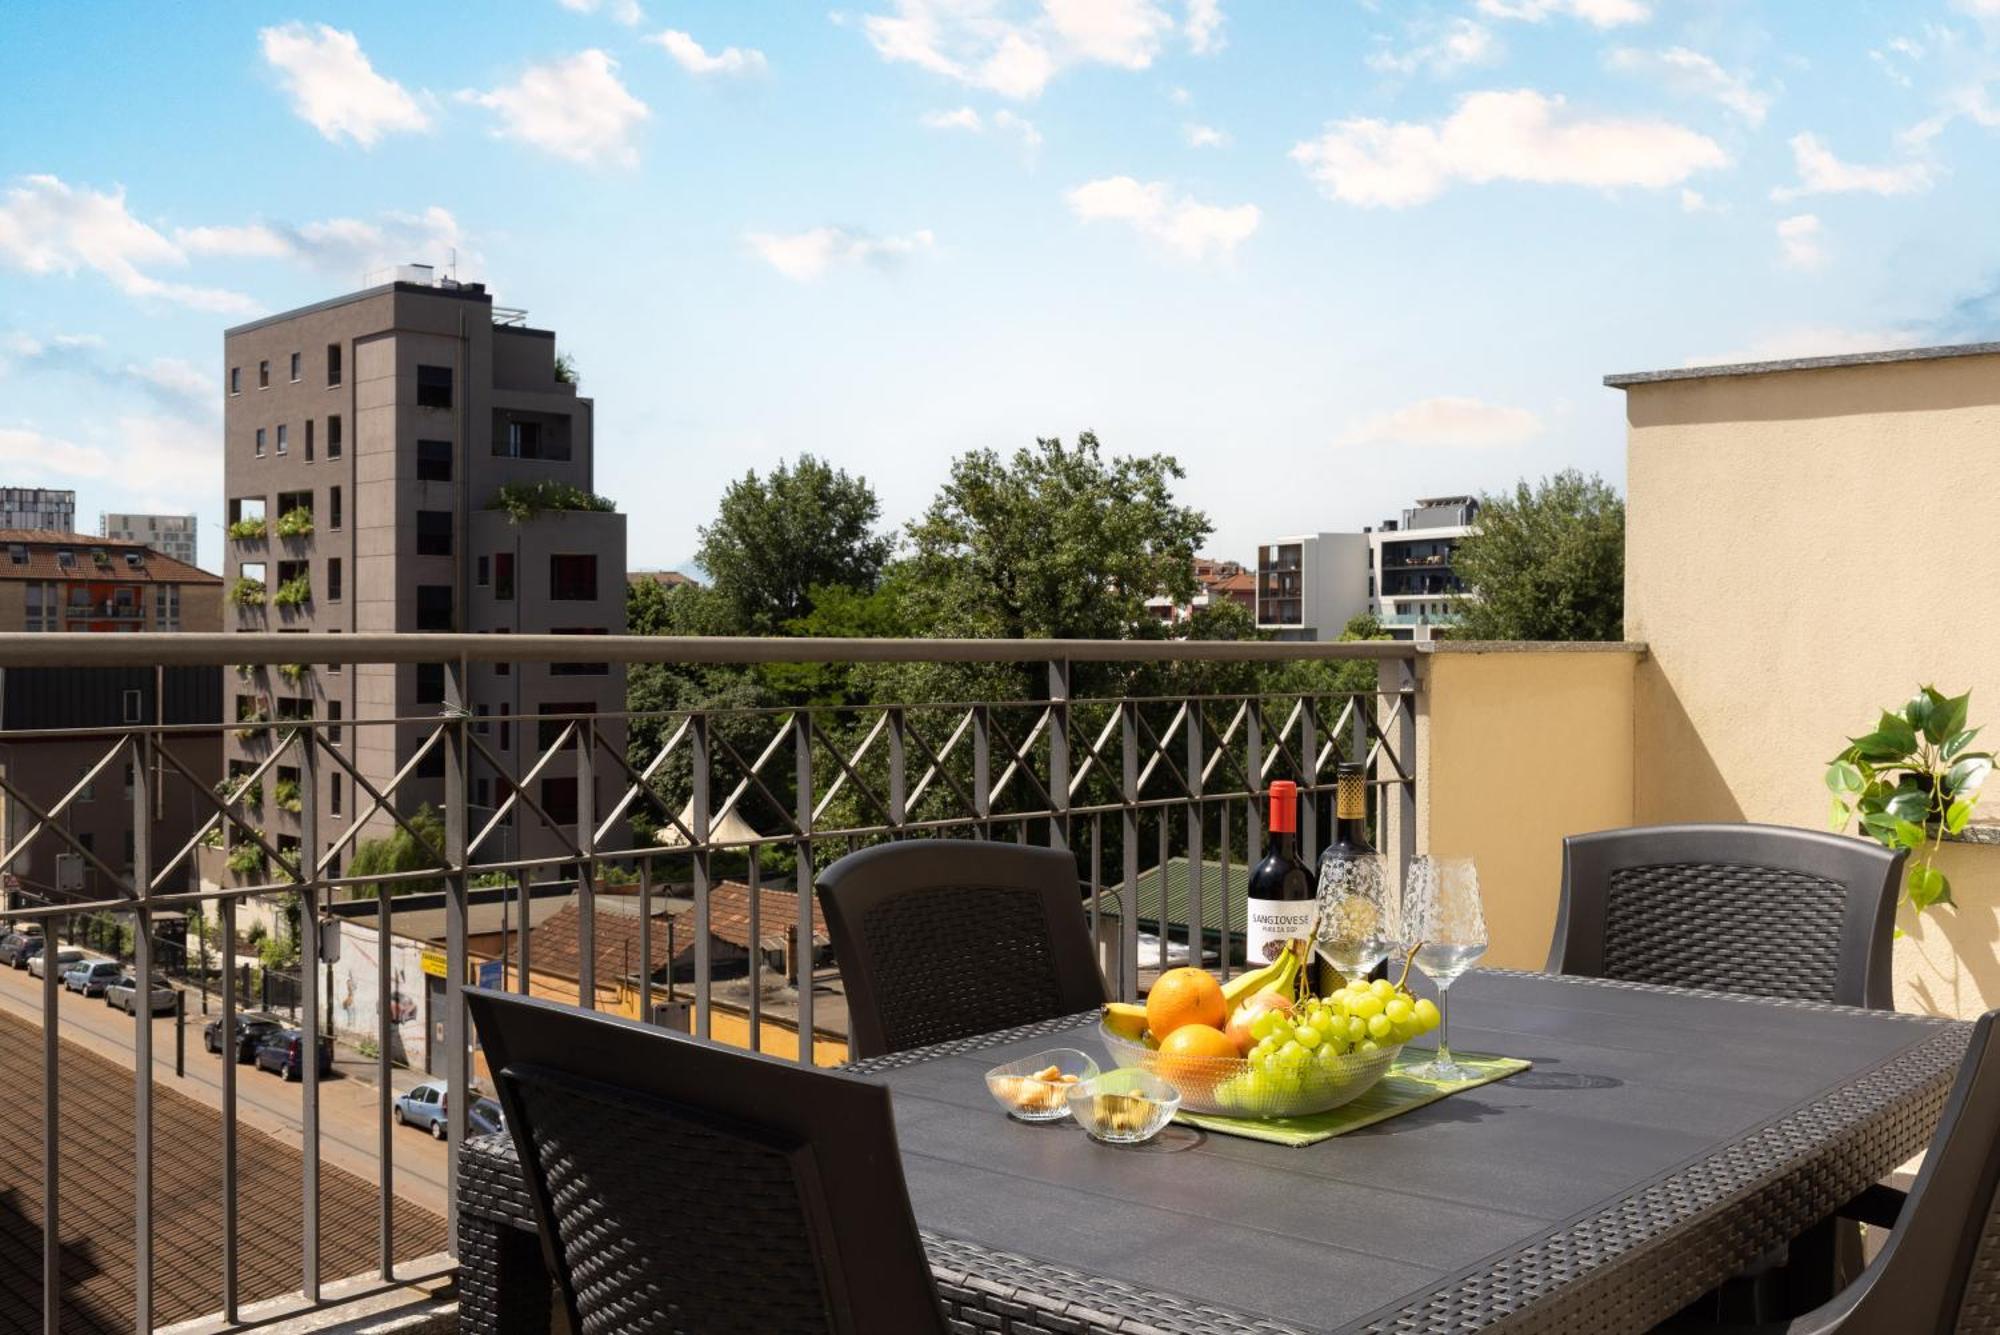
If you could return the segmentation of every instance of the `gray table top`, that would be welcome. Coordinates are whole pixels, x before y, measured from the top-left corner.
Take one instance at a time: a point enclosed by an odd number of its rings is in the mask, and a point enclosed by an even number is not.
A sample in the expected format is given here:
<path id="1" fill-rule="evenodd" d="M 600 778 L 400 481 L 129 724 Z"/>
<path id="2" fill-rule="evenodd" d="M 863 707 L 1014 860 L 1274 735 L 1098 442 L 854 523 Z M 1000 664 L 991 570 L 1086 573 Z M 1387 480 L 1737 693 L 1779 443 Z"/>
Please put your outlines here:
<path id="1" fill-rule="evenodd" d="M 1775 1003 L 1668 989 L 1622 988 L 1538 975 L 1472 972 L 1453 989 L 1453 1037 L 1459 1049 L 1532 1059 L 1532 1071 L 1453 1096 L 1372 1127 L 1300 1150 L 1175 1126 L 1144 1148 L 1098 1146 L 1070 1122 L 1030 1126 L 1004 1117 L 983 1088 L 985 1068 L 1066 1042 L 1103 1055 L 1090 1024 L 1063 1038 L 1040 1037 L 933 1057 L 875 1072 L 891 1088 L 909 1188 L 919 1226 L 944 1236 L 1306 1330 L 1355 1330 L 1630 1197 L 1637 1191 L 1849 1086 L 1936 1037 L 1942 1022 L 1895 1014 Z"/>

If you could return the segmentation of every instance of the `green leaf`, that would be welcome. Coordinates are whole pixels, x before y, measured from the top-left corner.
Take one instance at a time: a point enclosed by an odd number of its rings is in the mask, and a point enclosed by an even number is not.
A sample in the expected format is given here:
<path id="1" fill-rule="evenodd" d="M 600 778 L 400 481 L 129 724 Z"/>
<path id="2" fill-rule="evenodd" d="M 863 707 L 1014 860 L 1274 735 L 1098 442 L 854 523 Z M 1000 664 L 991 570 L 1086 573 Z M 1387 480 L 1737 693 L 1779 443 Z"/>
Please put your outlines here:
<path id="1" fill-rule="evenodd" d="M 1862 824 L 1865 830 L 1879 841 L 1892 847 L 1896 846 L 1896 821 L 1889 816 L 1876 812 L 1867 812 L 1862 815 Z"/>
<path id="2" fill-rule="evenodd" d="M 1913 751 L 1917 744 L 1917 731 L 1903 716 L 1885 711 L 1878 722 L 1876 731 L 1899 741 L 1903 752 Z"/>
<path id="3" fill-rule="evenodd" d="M 1964 757 L 1952 766 L 1945 779 L 1945 788 L 1954 798 L 1971 795 L 1977 792 L 1992 769 L 1992 760 L 1985 757 Z"/>
<path id="4" fill-rule="evenodd" d="M 1926 865 L 1912 865 L 1905 881 L 1912 906 L 1920 912 L 1949 895 L 1949 885 L 1944 875 L 1933 867 Z"/>
<path id="5" fill-rule="evenodd" d="M 1902 760 L 1911 755 L 1915 748 L 1915 736 L 1905 723 L 1900 732 L 1885 728 L 1850 739 L 1857 758 L 1869 762 L 1892 762 Z"/>
<path id="6" fill-rule="evenodd" d="M 1845 829 L 1851 814 L 1851 808 L 1840 797 L 1836 796 L 1830 799 L 1831 804 L 1829 809 L 1828 828 L 1835 833 Z"/>
<path id="7" fill-rule="evenodd" d="M 1904 847 L 1915 849 L 1923 847 L 1926 838 L 1923 826 L 1906 820 L 1896 820 L 1894 827 L 1896 842 Z"/>
<path id="8" fill-rule="evenodd" d="M 1884 812 L 1899 823 L 1908 823 L 1921 827 L 1929 815 L 1929 791 L 1905 788 L 1900 789 L 1885 803 Z"/>
<path id="9" fill-rule="evenodd" d="M 1902 712 L 1903 717 L 1913 729 L 1923 730 L 1932 717 L 1934 706 L 1933 693 L 1926 687 L 1907 702 Z"/>
<path id="10" fill-rule="evenodd" d="M 1968 747 L 1981 729 L 1977 727 L 1958 731 L 1949 736 L 1941 745 L 1941 755 L 1947 761 L 1955 760 Z"/>
<path id="11" fill-rule="evenodd" d="M 1952 802 L 1945 814 L 1944 827 L 1949 834 L 1957 835 L 1962 833 L 1969 821 L 1973 808 L 1973 803 L 1965 799 L 1959 799 Z"/>
<path id="12" fill-rule="evenodd" d="M 1834 763 L 1828 770 L 1826 776 L 1826 784 L 1830 791 L 1836 794 L 1848 794 L 1859 793 L 1865 784 L 1860 768 L 1851 763 L 1842 761 Z"/>
<path id="13" fill-rule="evenodd" d="M 1957 697 L 1935 699 L 1927 721 L 1921 725 L 1926 738 L 1934 745 L 1939 744 L 1964 728 L 1969 707 L 1970 691 Z"/>

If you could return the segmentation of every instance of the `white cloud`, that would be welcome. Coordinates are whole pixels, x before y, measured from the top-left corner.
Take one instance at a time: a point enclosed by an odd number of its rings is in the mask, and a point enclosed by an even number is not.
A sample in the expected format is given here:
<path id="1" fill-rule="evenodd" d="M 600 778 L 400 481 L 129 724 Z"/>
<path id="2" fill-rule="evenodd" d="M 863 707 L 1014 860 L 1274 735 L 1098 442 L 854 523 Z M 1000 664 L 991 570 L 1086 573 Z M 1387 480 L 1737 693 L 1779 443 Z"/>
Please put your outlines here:
<path id="1" fill-rule="evenodd" d="M 921 123 L 929 129 L 955 129 L 978 133 L 984 129 L 984 123 L 978 111 L 970 106 L 962 106 L 952 110 L 927 112 L 921 118 Z"/>
<path id="2" fill-rule="evenodd" d="M 1032 7 L 1012 0 L 893 0 L 893 12 L 864 15 L 860 26 L 879 55 L 888 62 L 912 64 L 936 74 L 1013 99 L 1033 100 L 1064 67 L 1095 63 L 1131 70 L 1149 68 L 1175 24 L 1157 0 L 1038 0 Z M 1201 29 L 1204 44 L 1219 40 L 1213 27 Z M 1198 3 L 1190 19 L 1205 18 L 1209 7 Z"/>
<path id="3" fill-rule="evenodd" d="M 1829 257 L 1824 245 L 1824 231 L 1820 218 L 1810 213 L 1796 215 L 1780 220 L 1775 228 L 1780 248 L 1780 260 L 1785 267 L 1808 271 L 1816 270 L 1824 266 Z"/>
<path id="4" fill-rule="evenodd" d="M 1927 191 L 1933 181 L 1932 167 L 1920 161 L 1870 167 L 1841 162 L 1817 135 L 1807 132 L 1796 135 L 1790 141 L 1799 178 L 1798 185 L 1773 188 L 1771 198 L 1782 201 L 1818 194 L 1857 192 L 1891 196 Z"/>
<path id="5" fill-rule="evenodd" d="M 170 401 L 176 401 L 201 411 L 219 411 L 217 387 L 212 377 L 181 358 L 157 357 L 143 364 L 127 364 L 124 369 L 126 374 L 143 383 L 157 396 Z"/>
<path id="6" fill-rule="evenodd" d="M 527 68 L 515 83 L 483 92 L 467 91 L 460 94 L 461 99 L 494 111 L 501 123 L 495 134 L 524 142 L 556 156 L 587 165 L 606 163 L 631 167 L 639 158 L 629 136 L 651 114 L 648 106 L 633 96 L 616 76 L 617 62 L 601 50 L 592 48 L 570 57 Z"/>
<path id="7" fill-rule="evenodd" d="M 1003 108 L 993 113 L 992 122 L 997 129 L 1010 132 L 1018 136 L 1024 148 L 1032 152 L 1042 144 L 1043 138 L 1034 124 L 1010 110 Z"/>
<path id="8" fill-rule="evenodd" d="M 1186 87 L 1176 86 L 1168 94 L 1170 100 L 1174 105 L 1183 106 L 1188 105 L 1192 99 L 1192 95 Z"/>
<path id="9" fill-rule="evenodd" d="M 155 268 L 185 266 L 188 258 L 174 242 L 127 211 L 123 187 L 104 192 L 69 185 L 53 175 L 33 175 L 17 179 L 0 202 L 0 264 L 35 275 L 72 274 L 83 268 L 97 273 L 126 295 L 164 300 L 197 310 L 234 314 L 252 313 L 259 308 L 252 298 L 232 291 L 166 282 L 147 271 Z"/>
<path id="10" fill-rule="evenodd" d="M 1684 213 L 1721 212 L 1721 208 L 1710 201 L 1700 192 L 1690 188 L 1683 188 L 1680 193 L 1680 204 Z"/>
<path id="11" fill-rule="evenodd" d="M 1211 54 L 1222 49 L 1227 43 L 1221 32 L 1223 21 L 1220 0 L 1187 0 L 1184 31 L 1190 50 L 1197 55 Z"/>
<path id="12" fill-rule="evenodd" d="M 155 415 L 132 414 L 117 417 L 106 433 L 112 444 L 100 444 L 53 436 L 31 427 L 0 427 L 0 462 L 10 473 L 47 483 L 92 483 L 129 494 L 150 493 L 191 506 L 209 502 L 222 485 L 220 441 L 212 423 Z"/>
<path id="13" fill-rule="evenodd" d="M 827 226 L 796 233 L 750 233 L 745 238 L 752 251 L 783 275 L 801 283 L 814 281 L 836 266 L 868 266 L 885 270 L 894 268 L 910 256 L 933 248 L 934 236 L 927 228 L 899 236 L 876 236 L 857 229 L 835 226 Z"/>
<path id="14" fill-rule="evenodd" d="M 248 224 L 177 229 L 174 239 L 187 253 L 242 258 L 273 258 L 294 260 L 331 274 L 355 279 L 369 271 L 404 262 L 443 263 L 456 251 L 461 275 L 475 274 L 481 264 L 451 212 L 434 205 L 420 213 L 386 212 L 374 219 L 334 218 L 297 224 L 256 222 Z"/>
<path id="15" fill-rule="evenodd" d="M 1477 10 L 1492 17 L 1538 23 L 1553 15 L 1560 14 L 1575 18 L 1601 29 L 1646 22 L 1651 16 L 1651 6 L 1642 0 L 1478 0 Z"/>
<path id="16" fill-rule="evenodd" d="M 353 34 L 322 23 L 311 28 L 298 21 L 260 30 L 262 54 L 290 95 L 295 113 L 332 142 L 344 137 L 365 148 L 371 146 L 386 133 L 425 131 L 432 121 L 420 102 L 400 84 L 377 73 Z"/>
<path id="17" fill-rule="evenodd" d="M 1766 333 L 1743 347 L 1723 353 L 1688 358 L 1684 366 L 1719 366 L 1823 356 L 1846 355 L 1914 347 L 1920 340 L 1914 332 L 1906 330 L 1851 330 L 1828 326 L 1798 326 Z"/>
<path id="18" fill-rule="evenodd" d="M 644 12 L 636 0 L 612 0 L 606 5 L 603 0 L 558 0 L 562 7 L 576 13 L 593 14 L 603 7 L 614 21 L 628 27 L 636 27 L 644 20 Z"/>
<path id="19" fill-rule="evenodd" d="M 1564 98 L 1525 90 L 1477 92 L 1464 97 L 1450 116 L 1436 124 L 1359 119 L 1333 123 L 1320 138 L 1297 144 L 1290 153 L 1330 198 L 1364 207 L 1406 207 L 1436 198 L 1455 182 L 1478 184 L 1509 181 L 1604 188 L 1631 187 L 1656 189 L 1679 185 L 1694 173 L 1727 165 L 1727 154 L 1712 139 L 1669 121 L 1580 117 L 1569 112 Z"/>
<path id="20" fill-rule="evenodd" d="M 1460 17 L 1440 28 L 1430 27 L 1420 34 L 1417 43 L 1401 51 L 1384 48 L 1371 53 L 1364 60 L 1369 68 L 1381 73 L 1407 76 L 1423 71 L 1439 77 L 1447 76 L 1461 69 L 1495 63 L 1501 55 L 1500 46 L 1489 28 L 1473 20 Z"/>
<path id="21" fill-rule="evenodd" d="M 1237 246 L 1258 230 L 1262 212 L 1253 203 L 1230 207 L 1205 204 L 1186 196 L 1175 196 L 1164 182 L 1143 183 L 1127 175 L 1093 181 L 1072 189 L 1065 197 L 1073 213 L 1084 222 L 1113 221 L 1130 224 L 1137 232 L 1179 258 L 1196 261 L 1213 257 L 1228 258 Z"/>
<path id="22" fill-rule="evenodd" d="M 708 52 L 687 32 L 669 29 L 644 40 L 659 44 L 683 69 L 700 76 L 721 74 L 730 76 L 762 74 L 767 68 L 766 58 L 760 50 L 730 46 L 714 53 Z"/>
<path id="23" fill-rule="evenodd" d="M 1532 440 L 1543 431 L 1543 420 L 1532 411 L 1461 396 L 1430 397 L 1356 422 L 1346 431 L 1341 443 L 1351 445 L 1401 444 L 1406 445 L 1438 445 L 1473 448 L 1514 446 Z"/>
<path id="24" fill-rule="evenodd" d="M 995 111 L 988 120 L 971 106 L 963 106 L 955 109 L 929 112 L 920 117 L 921 123 L 928 128 L 983 133 L 989 125 L 996 130 L 1011 133 L 1018 137 L 1023 147 L 1031 153 L 1043 143 L 1043 137 L 1032 122 L 1005 108 Z"/>
<path id="25" fill-rule="evenodd" d="M 1225 132 L 1210 126 L 1193 123 L 1183 125 L 1183 135 L 1186 143 L 1191 147 L 1225 147 L 1231 142 L 1231 137 Z"/>
<path id="26" fill-rule="evenodd" d="M 1655 78 L 1684 95 L 1716 101 L 1751 126 L 1763 124 L 1772 100 L 1771 95 L 1757 91 L 1743 74 L 1731 74 L 1709 56 L 1685 47 L 1676 46 L 1657 51 L 1623 48 L 1613 51 L 1608 60 L 1614 70 Z"/>

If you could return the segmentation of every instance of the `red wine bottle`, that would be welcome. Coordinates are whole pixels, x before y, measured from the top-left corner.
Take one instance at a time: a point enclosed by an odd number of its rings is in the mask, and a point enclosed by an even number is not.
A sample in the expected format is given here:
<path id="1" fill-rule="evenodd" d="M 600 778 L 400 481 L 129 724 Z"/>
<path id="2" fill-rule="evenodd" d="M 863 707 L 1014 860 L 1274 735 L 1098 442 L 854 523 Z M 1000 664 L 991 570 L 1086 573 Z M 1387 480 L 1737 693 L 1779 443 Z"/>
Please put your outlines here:
<path id="1" fill-rule="evenodd" d="M 1277 958 L 1287 942 L 1307 934 L 1315 905 L 1316 887 L 1312 873 L 1298 858 L 1296 848 L 1298 802 L 1297 787 L 1291 780 L 1277 780 L 1269 786 L 1269 847 L 1265 857 L 1251 870 L 1247 886 L 1246 959 L 1253 968 Z"/>

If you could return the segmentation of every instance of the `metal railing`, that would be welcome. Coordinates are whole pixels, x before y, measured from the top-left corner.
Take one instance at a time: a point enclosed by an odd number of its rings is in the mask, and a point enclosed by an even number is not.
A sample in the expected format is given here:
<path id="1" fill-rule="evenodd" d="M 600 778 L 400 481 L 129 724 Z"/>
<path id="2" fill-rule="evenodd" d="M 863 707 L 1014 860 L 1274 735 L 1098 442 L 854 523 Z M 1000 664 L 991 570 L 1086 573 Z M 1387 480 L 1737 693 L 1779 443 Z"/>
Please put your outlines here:
<path id="1" fill-rule="evenodd" d="M 0 732 L 0 744 L 88 740 L 95 757 L 52 803 L 38 803 L 19 774 L 0 774 L 0 792 L 14 812 L 0 872 L 14 870 L 40 841 L 54 841 L 93 869 L 98 890 L 0 911 L 4 922 L 37 921 L 52 942 L 84 914 L 129 917 L 136 976 L 152 974 L 152 914 L 198 908 L 221 928 L 213 952 L 225 980 L 236 974 L 239 905 L 269 895 L 298 896 L 298 956 L 311 971 L 338 903 L 373 900 L 376 956 L 377 1273 L 392 1281 L 397 1266 L 391 963 L 399 890 L 442 884 L 446 994 L 443 1055 L 449 1098 L 445 1202 L 456 1201 L 456 1150 L 466 1136 L 473 1057 L 460 990 L 472 975 L 467 910 L 476 893 L 499 896 L 514 926 L 501 932 L 501 976 L 524 991 L 549 979 L 532 964 L 531 881 L 548 871 L 575 882 L 577 1002 L 600 1004 L 595 935 L 607 883 L 636 884 L 640 977 L 613 980 L 640 993 L 639 1015 L 654 1015 L 654 894 L 691 901 L 677 919 L 692 923 L 691 1030 L 704 1039 L 728 1013 L 761 1051 L 768 1020 L 761 915 L 767 878 L 796 898 L 791 940 L 797 1060 L 814 1060 L 814 868 L 869 842 L 914 836 L 1010 839 L 1072 849 L 1111 985 L 1129 998 L 1141 982 L 1140 923 L 1153 923 L 1153 967 L 1165 967 L 1177 927 L 1193 960 L 1233 965 L 1232 892 L 1262 852 L 1259 798 L 1273 778 L 1294 778 L 1302 790 L 1301 855 L 1315 856 L 1340 760 L 1365 762 L 1376 796 L 1378 846 L 1407 859 L 1415 823 L 1416 645 L 1391 642 L 1323 644 L 1199 641 L 957 641 L 248 633 L 227 635 L 0 635 L 0 667 L 442 663 L 446 703 L 424 717 L 260 720 L 246 726 L 267 739 L 251 770 L 211 793 L 194 748 L 221 746 L 217 724 Z M 1024 699 L 812 703 L 792 707 L 577 714 L 474 714 L 467 692 L 472 664 L 892 664 L 1027 666 Z M 42 986 L 44 1330 L 61 1330 L 59 984 L 52 969 Z M 1128 694 L 1122 673 L 1249 673 L 1249 665 L 1355 661 L 1375 663 L 1377 690 L 1217 688 Z M 303 1231 L 298 1292 L 307 1305 L 322 1300 L 320 1077 L 307 1039 L 299 1076 Z M 237 1062 L 221 1062 L 221 1216 L 214 1305 L 227 1323 L 240 1317 Z M 133 1321 L 140 1332 L 155 1326 L 152 1078 L 135 1083 Z M 130 765 L 131 867 L 116 867 L 68 830 L 63 815 L 93 783 Z M 720 998 L 709 914 L 720 876 L 739 866 L 748 890 L 747 992 L 741 1004 Z M 283 768 L 296 771 L 296 845 L 280 846 L 245 798 Z M 371 876 L 346 871 L 360 842 L 398 829 L 431 866 Z M 202 794 L 204 818 L 186 837 L 159 841 L 155 785 L 172 781 Z M 218 838 L 225 848 L 256 849 L 268 871 L 198 883 L 193 870 Z M 442 767 L 441 835 L 417 822 L 408 797 Z M 538 781 L 558 772 L 575 777 L 575 813 L 548 811 Z M 370 772 L 357 758 L 365 736 L 393 737 L 394 773 Z M 153 1072 L 153 1026 L 142 1010 L 131 1032 L 136 1070 Z M 300 994 L 300 1029 L 317 1035 L 326 1022 L 317 981 Z M 321 775 L 340 775 L 353 799 L 338 815 L 323 808 Z M 222 987 L 221 1034 L 234 1034 L 236 988 Z M 1183 906 L 1170 902 L 1170 871 L 1185 856 Z M 510 755 L 492 736 L 504 722 L 518 740 Z M 494 800 L 476 807 L 469 796 L 483 778 Z"/>

